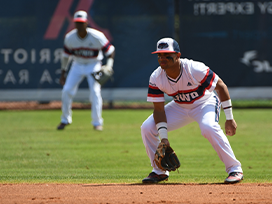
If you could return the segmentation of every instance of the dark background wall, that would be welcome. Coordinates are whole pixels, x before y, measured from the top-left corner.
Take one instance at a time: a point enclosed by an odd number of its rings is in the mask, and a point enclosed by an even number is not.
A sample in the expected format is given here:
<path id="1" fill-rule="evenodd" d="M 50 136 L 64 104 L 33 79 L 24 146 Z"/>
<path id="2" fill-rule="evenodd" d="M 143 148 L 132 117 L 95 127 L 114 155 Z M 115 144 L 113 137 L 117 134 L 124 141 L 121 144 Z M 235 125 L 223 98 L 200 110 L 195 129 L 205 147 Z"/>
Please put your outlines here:
<path id="1" fill-rule="evenodd" d="M 217 1 L 184 0 L 186 1 L 179 1 L 179 39 L 183 56 L 204 62 L 214 71 L 222 77 L 226 84 L 230 87 L 249 87 L 256 86 L 260 87 L 267 86 L 272 86 L 272 1 Z"/>
<path id="2" fill-rule="evenodd" d="M 103 31 L 116 48 L 115 68 L 114 81 L 107 82 L 105 88 L 140 88 L 147 87 L 150 74 L 158 65 L 156 56 L 150 53 L 156 49 L 156 42 L 163 37 L 174 37 L 179 41 L 182 52 L 182 57 L 190 58 L 195 60 L 202 61 L 223 78 L 229 87 L 272 86 L 272 39 L 272 1 L 228 1 L 172 0 L 92 0 L 11 0 L 0 2 L 0 90 L 37 89 L 59 89 L 58 79 L 60 75 L 60 60 L 63 44 L 64 35 L 73 28 L 73 13 L 80 8 L 87 11 L 89 15 L 90 27 Z M 80 87 L 88 87 L 85 80 Z"/>
<path id="3" fill-rule="evenodd" d="M 74 12 L 79 9 L 83 9 L 87 11 L 89 15 L 90 27 L 93 27 L 104 32 L 116 48 L 116 57 L 114 67 L 115 73 L 113 82 L 108 82 L 104 87 L 147 87 L 150 73 L 157 67 L 156 56 L 150 54 L 156 47 L 156 43 L 162 36 L 173 36 L 173 14 L 172 10 L 173 6 L 173 1 L 169 0 L 139 0 L 135 1 L 119 0 L 52 0 L 48 1 L 36 0 L 10 0 L 10 1 L 0 1 L 0 28 L 1 32 L 0 51 L 0 89 L 26 89 L 45 88 L 49 89 L 60 88 L 58 81 L 60 74 L 60 55 L 62 50 L 65 33 L 72 29 L 74 25 L 72 21 Z M 86 79 L 80 87 L 87 87 Z"/>

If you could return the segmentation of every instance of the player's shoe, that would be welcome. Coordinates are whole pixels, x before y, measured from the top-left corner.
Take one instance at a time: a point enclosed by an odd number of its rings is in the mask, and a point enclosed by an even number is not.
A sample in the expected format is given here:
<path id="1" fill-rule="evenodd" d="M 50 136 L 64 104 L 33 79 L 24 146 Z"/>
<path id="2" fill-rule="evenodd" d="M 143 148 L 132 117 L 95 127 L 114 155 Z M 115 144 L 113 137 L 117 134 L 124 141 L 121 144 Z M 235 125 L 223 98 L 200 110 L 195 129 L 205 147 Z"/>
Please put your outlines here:
<path id="1" fill-rule="evenodd" d="M 103 130 L 103 126 L 99 125 L 98 126 L 94 126 L 94 130 L 101 131 Z"/>
<path id="2" fill-rule="evenodd" d="M 152 172 L 148 175 L 150 176 L 148 176 L 142 180 L 142 183 L 157 183 L 161 181 L 165 181 L 163 180 L 167 181 L 169 176 L 165 174 L 161 174 L 159 175 L 154 172 Z"/>
<path id="3" fill-rule="evenodd" d="M 231 172 L 227 178 L 225 179 L 224 183 L 229 184 L 237 183 L 243 180 L 243 173 L 239 172 Z"/>
<path id="4" fill-rule="evenodd" d="M 68 126 L 69 124 L 70 123 L 65 124 L 67 123 L 60 123 L 57 128 L 57 130 L 63 130 L 67 124 Z"/>

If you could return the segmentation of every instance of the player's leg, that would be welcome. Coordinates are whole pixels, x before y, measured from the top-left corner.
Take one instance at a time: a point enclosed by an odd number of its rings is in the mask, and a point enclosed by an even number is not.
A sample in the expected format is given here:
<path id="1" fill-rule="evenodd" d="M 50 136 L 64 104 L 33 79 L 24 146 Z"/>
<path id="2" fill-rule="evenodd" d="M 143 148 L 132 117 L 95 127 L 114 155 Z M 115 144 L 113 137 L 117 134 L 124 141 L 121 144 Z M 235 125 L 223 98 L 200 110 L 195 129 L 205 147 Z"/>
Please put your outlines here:
<path id="1" fill-rule="evenodd" d="M 142 139 L 146 149 L 147 154 L 150 159 L 151 165 L 153 168 L 152 172 L 154 172 L 157 174 L 164 174 L 169 175 L 169 172 L 160 170 L 153 161 L 156 150 L 160 142 L 160 140 L 153 116 L 153 114 L 152 114 L 144 121 L 141 127 L 141 131 Z M 167 119 L 167 121 L 168 131 L 172 131 L 176 129 L 180 128 L 194 121 L 192 119 L 187 116 L 187 110 L 185 109 L 180 108 L 174 101 L 172 101 L 165 106 L 165 111 Z M 171 146 L 171 138 L 169 138 L 170 144 Z"/>
<path id="2" fill-rule="evenodd" d="M 215 95 L 207 103 L 200 107 L 198 107 L 191 111 L 190 114 L 198 123 L 201 130 L 202 135 L 209 140 L 209 141 L 217 153 L 222 162 L 225 164 L 226 171 L 228 174 L 232 172 L 242 172 L 241 164 L 236 158 L 229 142 L 226 136 L 218 123 L 220 111 L 220 104 L 218 99 Z"/>
<path id="3" fill-rule="evenodd" d="M 66 79 L 66 81 L 62 91 L 62 110 L 61 123 L 68 124 L 72 123 L 72 109 L 71 109 L 73 98 L 75 95 L 78 89 L 78 87 L 81 81 L 83 80 L 84 76 L 82 73 L 80 66 L 76 63 L 73 63 L 71 68 Z"/>
<path id="4" fill-rule="evenodd" d="M 86 71 L 87 71 L 87 74 L 86 75 L 89 86 L 90 92 L 90 101 L 92 105 L 92 110 L 91 115 L 92 119 L 92 123 L 94 127 L 98 127 L 100 128 L 96 130 L 102 130 L 103 123 L 102 112 L 102 108 L 103 102 L 101 94 L 101 85 L 96 81 L 94 79 L 91 75 L 92 72 L 99 71 L 101 68 L 101 64 L 102 63 L 98 62 L 95 64 L 89 65 Z"/>

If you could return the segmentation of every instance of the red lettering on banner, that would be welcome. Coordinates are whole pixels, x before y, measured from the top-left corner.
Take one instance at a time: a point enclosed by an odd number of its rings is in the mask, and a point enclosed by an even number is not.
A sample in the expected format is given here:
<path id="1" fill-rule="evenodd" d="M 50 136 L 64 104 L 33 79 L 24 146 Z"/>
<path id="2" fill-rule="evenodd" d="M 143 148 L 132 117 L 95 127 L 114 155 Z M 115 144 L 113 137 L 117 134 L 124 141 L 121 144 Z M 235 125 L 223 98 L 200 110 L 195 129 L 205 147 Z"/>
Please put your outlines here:
<path id="1" fill-rule="evenodd" d="M 73 29 L 74 28 L 73 15 L 71 15 L 69 11 L 72 4 L 74 0 L 60 0 L 57 6 L 50 23 L 45 33 L 44 38 L 44 39 L 48 40 L 52 40 L 56 39 L 59 35 L 61 29 L 64 24 L 66 19 L 70 22 L 68 27 L 66 31 L 66 33 Z M 88 13 L 88 12 L 92 5 L 94 0 L 80 0 L 75 10 L 75 11 L 80 10 L 84 10 Z M 98 26 L 88 14 L 88 19 L 90 27 L 97 29 L 104 33 L 107 38 L 111 41 L 112 39 L 110 33 L 107 29 L 103 29 Z"/>
<path id="2" fill-rule="evenodd" d="M 60 0 L 53 15 L 53 16 L 44 36 L 44 39 L 52 39 L 52 40 L 57 38 L 62 27 L 64 23 L 66 18 L 71 22 L 73 19 L 69 12 L 70 7 L 73 1 L 74 0 Z"/>

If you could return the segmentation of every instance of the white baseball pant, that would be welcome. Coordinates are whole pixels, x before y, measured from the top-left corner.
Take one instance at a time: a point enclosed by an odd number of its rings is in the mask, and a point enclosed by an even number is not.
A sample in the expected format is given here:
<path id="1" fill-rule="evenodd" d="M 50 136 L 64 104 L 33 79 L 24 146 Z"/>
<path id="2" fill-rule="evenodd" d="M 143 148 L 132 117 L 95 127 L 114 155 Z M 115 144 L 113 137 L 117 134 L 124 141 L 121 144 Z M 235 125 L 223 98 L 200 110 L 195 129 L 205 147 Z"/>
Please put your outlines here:
<path id="1" fill-rule="evenodd" d="M 95 126 L 99 125 L 103 125 L 102 110 L 101 86 L 98 82 L 94 80 L 93 76 L 91 76 L 91 73 L 101 70 L 101 62 L 99 61 L 93 63 L 87 64 L 81 64 L 74 61 L 69 72 L 64 86 L 62 92 L 62 110 L 61 123 L 72 123 L 72 112 L 71 105 L 72 107 L 73 98 L 77 92 L 79 85 L 86 76 L 90 91 L 89 99 L 92 105 L 91 118 L 92 116 L 92 124 Z"/>
<path id="2" fill-rule="evenodd" d="M 225 164 L 226 171 L 228 174 L 232 172 L 243 172 L 241 167 L 241 163 L 237 160 L 235 156 L 228 140 L 226 136 L 218 123 L 215 119 L 219 116 L 216 115 L 216 97 L 212 96 L 207 102 L 192 109 L 183 108 L 179 105 L 173 101 L 169 102 L 165 107 L 165 111 L 167 120 L 168 131 L 172 131 L 176 129 L 180 128 L 190 123 L 195 121 L 198 123 L 201 130 L 201 134 L 209 141 L 217 153 L 222 162 Z M 169 175 L 169 171 L 163 171 L 157 167 L 153 161 L 156 150 L 160 141 L 154 119 L 152 114 L 145 120 L 141 127 L 142 139 L 146 149 L 147 154 L 150 159 L 151 165 L 154 168 L 151 170 L 157 174 L 164 174 Z"/>

